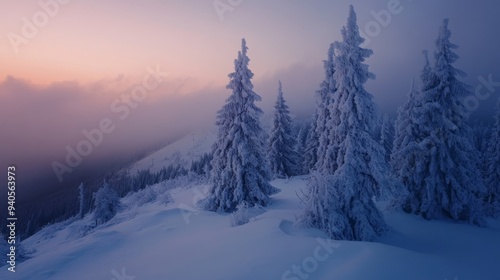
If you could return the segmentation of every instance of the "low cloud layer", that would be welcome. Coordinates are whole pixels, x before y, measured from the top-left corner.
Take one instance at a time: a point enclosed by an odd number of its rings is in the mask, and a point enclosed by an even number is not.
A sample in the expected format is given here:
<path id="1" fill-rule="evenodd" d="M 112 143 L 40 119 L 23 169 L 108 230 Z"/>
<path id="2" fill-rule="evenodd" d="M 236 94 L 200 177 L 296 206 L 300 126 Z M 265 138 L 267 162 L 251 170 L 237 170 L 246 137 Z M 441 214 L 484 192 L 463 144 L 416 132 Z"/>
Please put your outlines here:
<path id="1" fill-rule="evenodd" d="M 2 167 L 14 164 L 19 168 L 19 180 L 25 187 L 20 198 L 28 200 L 45 193 L 66 186 L 75 184 L 89 176 L 99 174 L 128 160 L 139 151 L 175 139 L 193 131 L 213 126 L 217 112 L 223 104 L 230 92 L 222 86 L 192 86 L 197 84 L 195 79 L 166 77 L 153 91 L 148 91 L 145 98 L 138 101 L 133 97 L 135 87 L 143 83 L 144 77 L 134 78 L 120 76 L 114 79 L 100 81 L 90 84 L 82 84 L 73 81 L 56 83 L 46 86 L 35 85 L 24 80 L 8 76 L 0 85 L 0 131 L 2 131 L 0 151 L 2 155 Z M 277 92 L 278 79 L 282 80 L 286 96 L 292 113 L 298 117 L 310 116 L 314 107 L 314 92 L 322 77 L 321 66 L 309 67 L 298 63 L 278 72 L 262 76 L 254 82 L 256 91 L 264 98 L 258 105 L 265 111 L 266 117 L 270 116 Z M 61 172 L 63 181 L 59 181 L 54 170 L 54 162 L 71 169 L 71 172 Z M 68 155 L 71 151 L 78 153 L 82 158 L 75 167 L 68 165 Z M 102 123 L 113 131 L 101 130 Z M 69 162 L 75 163 L 75 156 L 70 156 Z M 102 139 L 97 131 L 101 131 Z"/>
<path id="2" fill-rule="evenodd" d="M 83 157 L 80 164 L 71 169 L 75 172 L 67 173 L 64 179 L 84 176 L 86 170 L 112 166 L 127 159 L 135 153 L 146 148 L 175 138 L 201 126 L 213 124 L 213 112 L 220 104 L 224 96 L 207 87 L 189 94 L 184 94 L 178 90 L 187 82 L 182 80 L 174 81 L 167 80 L 152 91 L 147 93 L 147 98 L 139 101 L 129 98 L 134 87 L 124 86 L 131 81 L 120 79 L 113 81 L 102 81 L 88 85 L 82 85 L 75 82 L 61 82 L 42 87 L 9 76 L 0 86 L 0 130 L 2 134 L 0 153 L 2 157 L 2 167 L 13 163 L 19 167 L 19 179 L 25 182 L 34 194 L 45 188 L 57 188 L 59 184 L 54 173 L 52 163 L 56 161 L 65 164 L 68 149 L 77 151 L 79 143 L 89 139 L 82 131 L 90 133 L 99 129 L 102 122 L 110 121 L 114 131 L 105 131 L 102 138 L 91 147 L 92 151 Z"/>

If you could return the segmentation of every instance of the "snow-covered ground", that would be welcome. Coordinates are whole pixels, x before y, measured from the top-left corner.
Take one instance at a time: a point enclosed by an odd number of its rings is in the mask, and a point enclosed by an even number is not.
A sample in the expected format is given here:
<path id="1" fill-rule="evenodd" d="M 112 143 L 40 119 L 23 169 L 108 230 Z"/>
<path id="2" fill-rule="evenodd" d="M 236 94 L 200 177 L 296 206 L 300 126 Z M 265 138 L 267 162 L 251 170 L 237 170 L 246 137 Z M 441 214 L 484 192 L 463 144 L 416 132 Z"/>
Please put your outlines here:
<path id="1" fill-rule="evenodd" d="M 161 169 L 170 165 L 179 165 L 187 169 L 189 169 L 192 162 L 198 160 L 206 153 L 210 152 L 213 144 L 216 138 L 216 132 L 215 127 L 204 131 L 189 134 L 184 137 L 135 163 L 129 169 L 129 174 L 134 175 L 143 170 L 149 170 L 152 172 L 159 172 Z"/>
<path id="2" fill-rule="evenodd" d="M 288 180 L 276 180 L 271 183 L 282 191 L 273 197 L 273 202 L 264 213 L 251 219 L 249 223 L 239 226 L 231 227 L 231 215 L 196 210 L 192 202 L 202 197 L 207 186 L 179 181 L 175 183 L 164 182 L 148 188 L 141 193 L 123 198 L 124 209 L 107 224 L 83 234 L 86 225 L 91 224 L 91 216 L 87 215 L 83 220 L 70 221 L 50 226 L 23 242 L 25 247 L 37 250 L 33 257 L 18 265 L 15 273 L 8 272 L 6 265 L 0 269 L 0 279 L 21 279 L 25 280 L 58 279 L 64 280 L 93 279 L 135 280 L 178 279 L 240 279 L 413 279 L 500 279 L 500 221 L 490 220 L 490 226 L 485 228 L 443 221 L 426 221 L 419 217 L 400 213 L 384 213 L 392 231 L 373 243 L 328 240 L 319 230 L 296 228 L 293 223 L 295 217 L 300 211 L 300 200 L 297 195 L 306 187 L 306 177 L 299 177 Z M 137 206 L 138 197 L 144 202 L 151 201 Z"/>

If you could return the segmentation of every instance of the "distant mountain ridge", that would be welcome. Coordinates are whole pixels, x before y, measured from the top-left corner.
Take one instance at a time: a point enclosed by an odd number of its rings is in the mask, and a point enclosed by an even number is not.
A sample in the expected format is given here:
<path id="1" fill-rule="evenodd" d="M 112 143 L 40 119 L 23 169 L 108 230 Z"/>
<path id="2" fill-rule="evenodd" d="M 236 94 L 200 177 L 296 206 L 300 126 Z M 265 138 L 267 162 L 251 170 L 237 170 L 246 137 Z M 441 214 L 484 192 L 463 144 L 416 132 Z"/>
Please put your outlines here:
<path id="1" fill-rule="evenodd" d="M 172 165 L 178 165 L 187 169 L 189 169 L 193 161 L 198 161 L 204 154 L 209 153 L 216 138 L 216 128 L 210 128 L 202 131 L 191 133 L 151 154 L 135 163 L 127 169 L 128 173 L 132 176 L 143 170 L 148 170 L 151 172 L 158 172 L 162 169 Z"/>

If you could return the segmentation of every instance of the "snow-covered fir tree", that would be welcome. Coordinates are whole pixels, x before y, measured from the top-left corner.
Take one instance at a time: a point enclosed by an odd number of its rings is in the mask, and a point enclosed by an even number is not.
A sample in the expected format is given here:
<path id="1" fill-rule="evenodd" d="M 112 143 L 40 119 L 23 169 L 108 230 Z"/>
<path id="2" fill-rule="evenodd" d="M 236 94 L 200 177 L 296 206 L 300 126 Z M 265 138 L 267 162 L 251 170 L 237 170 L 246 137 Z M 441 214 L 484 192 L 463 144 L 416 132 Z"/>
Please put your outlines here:
<path id="1" fill-rule="evenodd" d="M 273 127 L 270 134 L 267 155 L 272 176 L 279 178 L 286 178 L 298 174 L 298 161 L 299 157 L 295 150 L 295 147 L 297 142 L 292 130 L 292 120 L 290 116 L 289 109 L 284 98 L 283 94 L 281 80 L 279 83 L 278 95 L 274 110 L 274 116 Z"/>
<path id="2" fill-rule="evenodd" d="M 96 221 L 96 224 L 103 224 L 112 219 L 117 213 L 121 207 L 120 201 L 118 196 L 115 190 L 110 187 L 105 181 L 103 185 L 94 195 L 94 201 L 95 207 L 93 219 Z"/>
<path id="3" fill-rule="evenodd" d="M 417 137 L 417 145 L 414 149 L 420 149 L 416 154 L 415 158 L 408 158 L 406 162 L 414 160 L 414 170 L 405 170 L 406 176 L 411 180 L 408 186 L 409 194 L 403 206 L 407 212 L 419 214 L 428 219 L 449 218 L 474 223 L 481 223 L 482 205 L 480 199 L 484 194 L 485 189 L 481 175 L 478 168 L 478 154 L 471 142 L 468 122 L 468 113 L 460 101 L 469 93 L 468 86 L 458 79 L 465 74 L 452 65 L 459 57 L 452 51 L 458 47 L 450 42 L 451 33 L 448 27 L 448 20 L 445 20 L 441 28 L 436 42 L 435 63 L 433 70 L 427 65 L 422 73 L 422 88 L 420 96 L 421 106 L 419 110 L 417 124 L 412 128 Z"/>
<path id="4" fill-rule="evenodd" d="M 329 124 L 331 117 L 330 108 L 335 101 L 333 97 L 336 90 L 336 86 L 333 74 L 335 71 L 334 59 L 335 53 L 334 48 L 334 44 L 331 44 L 329 48 L 327 60 L 323 61 L 325 76 L 324 80 L 321 82 L 320 87 L 315 96 L 316 100 L 316 108 L 311 127 L 308 135 L 304 158 L 304 166 L 308 171 L 317 170 L 323 170 L 327 169 L 326 162 L 331 163 L 332 159 L 327 159 L 327 152 L 330 142 L 330 129 Z"/>
<path id="5" fill-rule="evenodd" d="M 218 113 L 217 119 L 218 133 L 217 139 L 213 147 L 213 159 L 211 163 L 212 168 L 210 181 L 212 186 L 206 199 L 199 202 L 200 206 L 206 210 L 222 212 L 233 212 L 241 202 L 245 202 L 249 205 L 266 205 L 271 201 L 269 196 L 280 191 L 269 184 L 270 174 L 267 162 L 264 155 L 264 133 L 260 123 L 261 109 L 256 106 L 255 102 L 261 100 L 260 96 L 253 91 L 253 85 L 251 81 L 253 74 L 248 67 L 249 61 L 245 39 L 242 39 L 242 50 L 238 53 L 238 57 L 235 61 L 235 72 L 229 74 L 230 82 L 227 87 L 232 93 L 223 107 Z"/>
<path id="6" fill-rule="evenodd" d="M 85 202 L 84 191 L 84 187 L 83 183 L 80 183 L 79 188 L 79 208 L 78 217 L 79 219 L 83 219 L 84 215 L 84 208 Z"/>
<path id="7" fill-rule="evenodd" d="M 383 123 L 383 117 L 379 117 L 381 116 L 377 117 L 375 121 L 374 122 L 374 128 L 372 134 L 373 138 L 376 139 L 380 140 L 381 138 L 381 131 Z"/>
<path id="8" fill-rule="evenodd" d="M 372 136 L 375 106 L 372 95 L 365 90 L 364 85 L 369 78 L 374 78 L 373 74 L 368 71 L 368 66 L 362 62 L 371 55 L 373 51 L 359 47 L 365 41 L 360 35 L 355 12 L 351 5 L 347 24 L 342 30 L 343 42 L 334 42 L 335 52 L 335 69 L 334 78 L 337 86 L 336 99 L 339 119 L 332 119 L 339 125 L 332 125 L 331 135 L 335 135 L 337 153 L 336 162 L 338 166 L 332 176 L 326 172 L 322 175 L 312 177 L 309 190 L 304 200 L 306 204 L 304 213 L 299 217 L 299 223 L 325 230 L 331 238 L 350 240 L 372 240 L 388 229 L 382 214 L 376 207 L 373 200 L 374 196 L 379 195 L 382 187 L 396 186 L 395 180 L 391 180 L 388 176 L 388 167 L 385 161 L 383 148 Z M 328 148 L 332 147 L 331 143 Z"/>
<path id="9" fill-rule="evenodd" d="M 420 138 L 418 131 L 418 121 L 421 105 L 419 91 L 415 88 L 413 80 L 408 97 L 408 102 L 398 109 L 398 115 L 395 126 L 395 136 L 390 159 L 392 170 L 398 180 L 410 191 L 419 189 L 422 184 L 422 178 L 416 177 L 414 173 L 418 163 L 420 162 L 421 148 L 419 144 Z M 422 76 L 428 75 L 426 71 L 430 70 L 426 52 L 425 54 L 426 60 L 426 66 L 422 72 Z M 410 201 L 404 201 L 402 207 L 411 208 L 408 204 Z"/>
<path id="10" fill-rule="evenodd" d="M 324 65 L 325 77 L 320 85 L 320 89 L 316 92 L 317 106 L 316 134 L 318 138 L 317 161 L 314 167 L 318 170 L 327 171 L 332 174 L 334 171 L 331 163 L 336 159 L 330 158 L 327 157 L 332 155 L 328 154 L 327 151 L 331 143 L 331 135 L 332 125 L 337 125 L 338 115 L 332 115 L 339 111 L 332 107 L 337 104 L 335 101 L 334 95 L 336 91 L 336 83 L 334 78 L 335 68 L 335 51 L 334 44 L 331 44 L 329 48 L 327 60 L 323 61 Z M 335 117 L 335 121 L 331 120 Z"/>
<path id="11" fill-rule="evenodd" d="M 308 192 L 301 198 L 304 204 L 304 208 L 301 214 L 298 218 L 297 222 L 303 226 L 317 228 L 323 230 L 329 237 L 337 239 L 349 239 L 345 236 L 352 236 L 352 230 L 345 227 L 349 222 L 347 217 L 341 214 L 342 212 L 341 205 L 340 190 L 332 187 L 333 181 L 332 175 L 322 173 L 315 170 L 311 172 L 307 185 Z"/>
<path id="12" fill-rule="evenodd" d="M 416 102 L 418 102 L 418 92 L 415 88 L 413 80 L 412 82 L 407 102 L 402 106 L 398 108 L 398 113 L 394 127 L 395 131 L 391 154 L 391 166 L 393 170 L 397 174 L 401 168 L 401 161 L 405 158 L 401 158 L 399 152 L 409 141 L 412 141 L 410 137 L 414 135 L 411 130 L 413 126 L 412 123 L 413 119 L 412 114 L 414 111 L 416 106 Z"/>
<path id="13" fill-rule="evenodd" d="M 475 148 L 479 151 L 480 155 L 483 160 L 488 148 L 488 147 L 490 143 L 490 138 L 492 131 L 492 124 L 489 123 L 481 120 L 477 120 L 471 123 L 472 131 L 472 135 L 473 141 Z"/>
<path id="14" fill-rule="evenodd" d="M 199 175 L 208 175 L 209 173 L 210 167 L 210 163 L 212 159 L 212 154 L 210 153 L 206 153 L 197 161 L 193 161 L 190 168 L 190 171 Z"/>
<path id="15" fill-rule="evenodd" d="M 487 188 L 487 192 L 486 201 L 489 215 L 497 215 L 500 211 L 500 98 L 498 101 L 497 110 L 494 127 L 490 139 L 490 143 L 485 155 L 485 181 Z"/>
<path id="16" fill-rule="evenodd" d="M 391 118 L 386 114 L 385 114 L 383 118 L 381 129 L 380 139 L 380 143 L 384 149 L 385 151 L 386 160 L 389 161 L 392 150 L 392 148 L 394 140 L 394 124 Z"/>

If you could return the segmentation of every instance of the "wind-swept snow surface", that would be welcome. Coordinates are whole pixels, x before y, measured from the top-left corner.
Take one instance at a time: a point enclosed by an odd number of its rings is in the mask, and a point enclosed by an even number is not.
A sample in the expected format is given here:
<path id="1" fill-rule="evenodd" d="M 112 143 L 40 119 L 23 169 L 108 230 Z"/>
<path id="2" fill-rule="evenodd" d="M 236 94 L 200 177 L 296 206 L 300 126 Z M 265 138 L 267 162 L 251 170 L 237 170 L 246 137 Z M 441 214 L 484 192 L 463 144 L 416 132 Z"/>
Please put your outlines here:
<path id="1" fill-rule="evenodd" d="M 0 268 L 0 279 L 41 280 L 45 279 L 64 280 L 94 279 L 137 280 L 177 279 L 181 280 L 216 279 L 238 280 L 273 279 L 390 279 L 498 279 L 498 261 L 500 257 L 500 220 L 490 220 L 490 227 L 485 228 L 442 221 L 427 221 L 417 216 L 400 213 L 385 213 L 387 224 L 393 228 L 387 235 L 372 242 L 331 241 L 322 232 L 312 229 L 301 229 L 294 226 L 295 215 L 300 214 L 301 203 L 298 194 L 305 190 L 307 177 L 299 177 L 288 180 L 276 180 L 271 183 L 282 191 L 272 197 L 272 204 L 263 211 L 250 218 L 248 223 L 238 226 L 231 226 L 231 215 L 197 210 L 192 205 L 206 193 L 207 186 L 188 183 L 180 184 L 178 188 L 168 187 L 169 181 L 147 188 L 148 192 L 156 194 L 166 190 L 173 197 L 171 202 L 163 196 L 156 195 L 158 201 L 136 207 L 137 196 L 131 195 L 121 200 L 124 209 L 108 223 L 85 233 L 86 225 L 90 225 L 92 216 L 88 215 L 82 220 L 69 221 L 48 227 L 23 242 L 27 249 L 37 249 L 33 257 L 18 265 L 15 273 L 8 272 L 5 266 Z"/>

